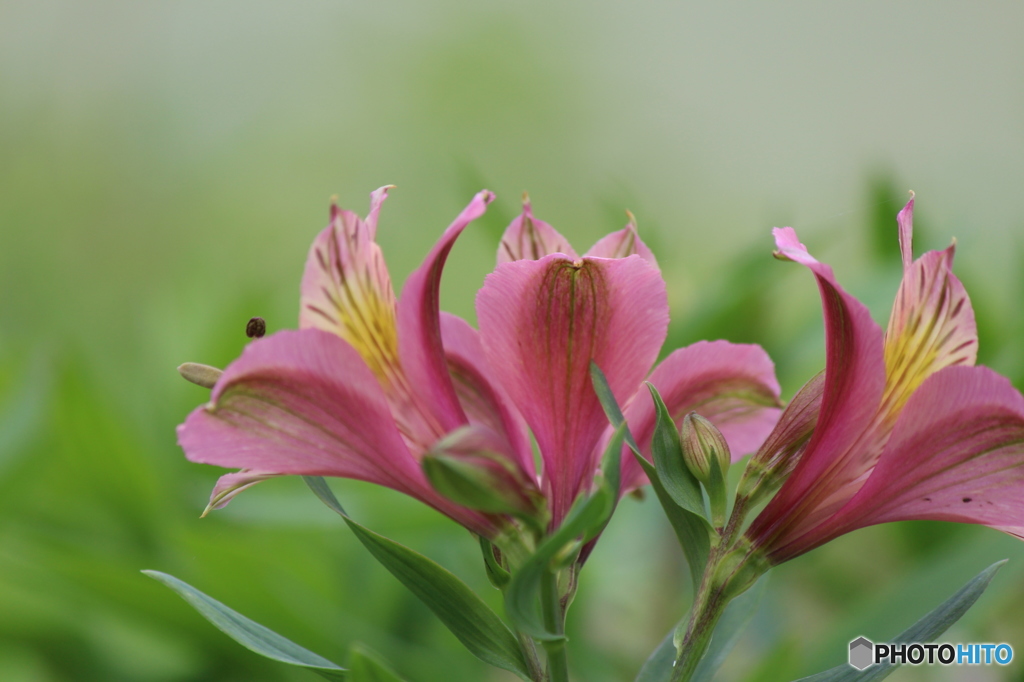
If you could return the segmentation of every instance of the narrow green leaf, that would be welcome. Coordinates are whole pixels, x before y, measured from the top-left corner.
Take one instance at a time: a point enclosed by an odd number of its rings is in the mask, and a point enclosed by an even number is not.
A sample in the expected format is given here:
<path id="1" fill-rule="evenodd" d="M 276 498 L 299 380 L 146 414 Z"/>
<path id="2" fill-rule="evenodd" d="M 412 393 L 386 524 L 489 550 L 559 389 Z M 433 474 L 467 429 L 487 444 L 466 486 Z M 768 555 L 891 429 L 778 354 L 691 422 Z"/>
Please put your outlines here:
<path id="1" fill-rule="evenodd" d="M 737 642 L 744 629 L 751 620 L 764 593 L 767 580 L 762 578 L 750 590 L 733 600 L 728 606 L 720 619 L 709 647 L 692 679 L 693 682 L 711 682 L 713 677 Z M 668 633 L 644 664 L 634 682 L 666 682 L 670 680 L 676 653 L 674 634 L 681 627 L 685 627 L 689 616 L 674 627 Z"/>
<path id="2" fill-rule="evenodd" d="M 593 386 L 601 404 L 612 426 L 616 429 L 621 429 L 626 422 L 623 414 L 613 394 L 604 374 L 595 362 L 591 361 L 590 366 L 590 372 Z M 602 460 L 602 470 L 612 490 L 616 504 L 619 497 L 621 484 L 621 439 L 618 448 L 608 448 Z M 634 452 L 640 451 L 627 425 L 624 431 L 625 440 Z"/>
<path id="3" fill-rule="evenodd" d="M 578 500 L 555 533 L 544 540 L 529 559 L 515 572 L 505 594 L 506 611 L 518 630 L 538 640 L 555 642 L 565 636 L 548 630 L 544 625 L 538 606 L 544 577 L 552 569 L 551 562 L 568 545 L 586 536 L 588 532 L 604 523 L 613 505 L 609 489 L 601 486 L 588 498 Z"/>
<path id="4" fill-rule="evenodd" d="M 654 401 L 657 414 L 657 421 L 652 440 L 652 456 L 663 487 L 675 503 L 687 511 L 703 517 L 705 512 L 700 484 L 686 466 L 683 459 L 679 436 L 676 426 L 661 397 L 653 385 L 647 383 Z"/>
<path id="5" fill-rule="evenodd" d="M 605 413 L 613 427 L 617 428 L 625 422 L 624 415 L 613 394 L 602 370 L 597 366 L 595 362 L 591 361 L 590 368 L 592 383 Z M 633 451 L 639 453 L 639 448 L 628 428 L 625 432 L 625 441 Z"/>
<path id="6" fill-rule="evenodd" d="M 712 457 L 710 464 L 710 476 L 705 488 L 709 501 L 709 505 L 711 510 L 712 524 L 719 528 L 723 527 L 726 519 L 728 493 L 726 479 L 727 472 L 724 472 L 717 458 Z"/>
<path id="7" fill-rule="evenodd" d="M 603 531 L 614 512 L 621 496 L 621 463 L 623 440 L 625 439 L 632 451 L 638 454 L 639 450 L 621 410 L 602 371 L 592 359 L 590 365 L 590 374 L 595 391 L 610 422 L 615 430 L 601 461 L 601 471 L 604 477 L 602 484 L 610 493 L 611 506 L 604 521 L 588 533 L 588 541 L 597 538 Z"/>
<path id="8" fill-rule="evenodd" d="M 528 680 L 529 675 L 523 655 L 516 637 L 494 612 L 460 579 L 430 559 L 398 543 L 367 529 L 348 517 L 322 477 L 302 477 L 316 495 L 329 507 L 341 515 L 351 530 L 370 553 L 433 612 L 470 652 L 489 664 L 515 673 Z"/>
<path id="9" fill-rule="evenodd" d="M 892 640 L 892 643 L 929 643 L 941 635 L 954 623 L 962 617 L 984 592 L 999 569 L 1007 560 L 1003 560 L 993 564 L 972 579 L 951 597 Z M 846 663 L 826 671 L 799 680 L 796 682 L 875 682 L 883 679 L 899 668 L 899 664 L 886 663 L 871 666 L 860 672 Z"/>
<path id="10" fill-rule="evenodd" d="M 650 481 L 653 489 L 675 532 L 688 563 L 694 595 L 698 591 L 704 567 L 707 563 L 710 551 L 710 534 L 714 532 L 704 516 L 695 514 L 677 505 L 665 489 L 655 468 L 646 459 L 634 452 L 634 455 Z"/>
<path id="11" fill-rule="evenodd" d="M 161 582 L 176 592 L 217 628 L 245 647 L 268 658 L 285 663 L 306 668 L 329 680 L 345 680 L 347 671 L 334 663 L 298 645 L 265 627 L 245 617 L 221 603 L 173 576 L 153 570 L 144 570 L 143 573 Z"/>
<path id="12" fill-rule="evenodd" d="M 324 504 L 344 518 L 348 519 L 348 515 L 322 476 L 303 476 L 303 480 L 314 493 Z"/>
<path id="13" fill-rule="evenodd" d="M 658 411 L 658 421 L 652 443 L 652 449 L 664 459 L 669 456 L 668 449 L 675 461 L 682 469 L 689 487 L 683 489 L 682 496 L 689 500 L 689 508 L 685 505 L 679 505 L 676 500 L 668 491 L 655 467 L 644 457 L 628 428 L 623 415 L 600 368 L 592 360 L 591 365 L 591 378 L 600 401 L 612 425 L 618 428 L 625 426 L 624 438 L 636 459 L 645 472 L 675 532 L 689 564 L 694 594 L 696 594 L 701 578 L 701 569 L 706 565 L 710 549 L 710 533 L 714 532 L 704 514 L 703 500 L 699 484 L 683 463 L 678 433 L 666 407 L 654 387 L 648 383 Z M 621 457 L 621 447 L 618 451 Z"/>
<path id="14" fill-rule="evenodd" d="M 590 374 L 593 386 L 601 404 L 610 422 L 616 427 L 624 421 L 624 416 L 611 389 L 606 377 L 598 365 L 591 359 L 590 366 Z"/>
<path id="15" fill-rule="evenodd" d="M 352 646 L 349 659 L 350 678 L 351 682 L 404 682 L 404 680 L 399 676 L 382 660 L 380 656 L 361 643 L 357 643 Z"/>
<path id="16" fill-rule="evenodd" d="M 627 423 L 623 421 L 612 434 L 602 458 L 602 466 L 603 480 L 601 484 L 602 488 L 607 491 L 610 504 L 606 511 L 603 519 L 595 526 L 587 530 L 586 542 L 601 534 L 613 514 L 619 500 L 621 473 L 621 454 L 625 435 L 629 432 Z"/>

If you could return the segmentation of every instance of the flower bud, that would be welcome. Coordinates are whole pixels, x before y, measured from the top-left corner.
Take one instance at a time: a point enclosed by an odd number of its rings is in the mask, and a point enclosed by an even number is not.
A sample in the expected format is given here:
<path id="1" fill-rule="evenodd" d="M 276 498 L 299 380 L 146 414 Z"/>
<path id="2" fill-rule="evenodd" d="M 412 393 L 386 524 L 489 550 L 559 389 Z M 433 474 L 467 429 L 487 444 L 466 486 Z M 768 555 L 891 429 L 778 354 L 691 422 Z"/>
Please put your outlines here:
<path id="1" fill-rule="evenodd" d="M 467 426 L 453 432 L 441 440 L 423 457 L 421 464 L 425 474 L 435 490 L 460 505 L 487 513 L 508 514 L 522 518 L 539 519 L 543 511 L 543 498 L 534 481 L 506 454 L 501 451 L 500 441 L 487 429 L 477 426 Z"/>
<path id="2" fill-rule="evenodd" d="M 724 479 L 725 474 L 731 463 L 730 449 L 722 433 L 708 420 L 692 411 L 682 421 L 680 435 L 684 461 L 693 475 L 706 486 L 710 485 L 713 477 L 713 463 L 717 464 L 720 477 Z"/>

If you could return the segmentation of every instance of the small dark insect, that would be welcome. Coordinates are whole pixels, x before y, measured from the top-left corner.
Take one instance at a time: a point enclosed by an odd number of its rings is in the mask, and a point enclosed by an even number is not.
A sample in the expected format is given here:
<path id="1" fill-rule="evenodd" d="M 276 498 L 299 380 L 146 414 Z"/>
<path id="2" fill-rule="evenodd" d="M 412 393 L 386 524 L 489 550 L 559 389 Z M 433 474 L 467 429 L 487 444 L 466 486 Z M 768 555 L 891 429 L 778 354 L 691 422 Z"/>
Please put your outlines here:
<path id="1" fill-rule="evenodd" d="M 962 498 L 962 500 L 963 503 L 970 503 L 972 500 L 972 498 L 970 497 L 966 497 Z"/>
<path id="2" fill-rule="evenodd" d="M 248 322 L 246 326 L 246 335 L 250 338 L 260 338 L 264 336 L 266 332 L 266 323 L 264 319 L 260 317 L 253 317 Z"/>

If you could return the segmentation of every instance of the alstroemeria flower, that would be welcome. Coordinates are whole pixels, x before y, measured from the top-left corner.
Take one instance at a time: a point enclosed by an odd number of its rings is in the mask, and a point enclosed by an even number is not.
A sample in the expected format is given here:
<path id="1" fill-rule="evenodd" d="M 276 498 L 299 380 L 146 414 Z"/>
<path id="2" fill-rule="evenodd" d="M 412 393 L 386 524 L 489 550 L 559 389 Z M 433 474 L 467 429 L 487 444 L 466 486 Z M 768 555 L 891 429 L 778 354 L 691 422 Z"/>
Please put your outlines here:
<path id="1" fill-rule="evenodd" d="M 640 239 L 634 223 L 601 239 L 581 258 L 553 227 L 535 218 L 527 201 L 521 215 L 507 228 L 499 248 L 497 269 L 487 277 L 476 301 L 482 345 L 493 372 L 531 428 L 544 463 L 542 485 L 552 513 L 552 524 L 557 526 L 579 494 L 591 486 L 610 427 L 591 384 L 589 365 L 592 359 L 602 369 L 642 448 L 649 449 L 655 415 L 649 393 L 641 388 L 665 340 L 669 318 L 665 283 L 652 253 Z M 772 363 L 760 347 L 703 342 L 673 352 L 650 375 L 678 423 L 690 410 L 697 410 L 724 430 L 737 456 L 750 452 L 771 429 L 778 415 L 778 388 Z M 643 472 L 630 455 L 623 455 L 623 489 L 643 484 Z"/>
<path id="2" fill-rule="evenodd" d="M 469 222 L 480 216 L 494 195 L 481 191 L 445 232 L 420 267 L 408 277 L 400 299 L 395 298 L 381 250 L 374 240 L 380 208 L 389 187 L 374 191 L 367 219 L 333 207 L 329 226 L 319 234 L 311 248 L 303 279 L 299 331 L 284 331 L 252 342 L 238 360 L 229 365 L 213 388 L 210 402 L 196 409 L 178 429 L 179 442 L 190 460 L 243 470 L 223 477 L 211 497 L 211 506 L 222 506 L 237 492 L 273 475 L 321 475 L 360 479 L 390 487 L 422 500 L 480 535 L 495 536 L 501 520 L 454 504 L 431 488 L 419 464 L 424 453 L 447 434 L 470 425 L 519 473 L 517 480 L 536 485 L 531 447 L 524 423 L 501 389 L 492 379 L 476 331 L 459 318 L 439 313 L 439 285 L 442 268 L 455 240 Z"/>
<path id="3" fill-rule="evenodd" d="M 772 563 L 781 563 L 857 528 L 896 520 L 927 519 L 984 524 L 1018 536 L 1024 534 L 1024 398 L 1007 380 L 986 367 L 975 366 L 977 339 L 973 310 L 961 282 L 950 272 L 955 248 L 929 252 L 914 262 L 911 249 L 913 198 L 897 216 L 904 273 L 886 333 L 871 319 L 868 309 L 838 285 L 830 267 L 813 259 L 790 227 L 774 230 L 780 255 L 807 266 L 816 276 L 824 309 L 827 355 L 823 385 L 812 383 L 809 395 L 820 400 L 817 424 L 806 446 L 793 451 L 799 460 L 789 477 L 746 532 L 755 547 L 766 553 Z M 785 437 L 768 439 L 785 450 Z M 784 416 L 778 430 L 788 429 Z M 790 429 L 798 437 L 802 428 Z"/>

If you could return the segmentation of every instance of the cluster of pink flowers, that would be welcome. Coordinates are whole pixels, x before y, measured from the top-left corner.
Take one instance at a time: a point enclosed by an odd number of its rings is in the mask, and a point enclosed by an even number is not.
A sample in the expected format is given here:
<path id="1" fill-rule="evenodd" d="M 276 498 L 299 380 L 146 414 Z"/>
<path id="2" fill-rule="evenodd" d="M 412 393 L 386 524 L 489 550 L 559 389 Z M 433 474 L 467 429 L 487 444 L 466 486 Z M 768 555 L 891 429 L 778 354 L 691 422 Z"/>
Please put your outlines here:
<path id="1" fill-rule="evenodd" d="M 502 237 L 495 268 L 475 299 L 480 330 L 439 309 L 439 283 L 447 255 L 464 227 L 482 214 L 494 195 L 481 191 L 447 229 L 396 298 L 376 235 L 379 212 L 390 188 L 375 190 L 366 219 L 333 207 L 329 226 L 314 240 L 303 277 L 299 331 L 283 331 L 252 342 L 219 379 L 208 403 L 197 408 L 179 428 L 179 441 L 190 460 L 243 470 L 221 477 L 210 503 L 220 507 L 239 491 L 274 475 L 293 474 L 355 478 L 388 486 L 419 499 L 484 537 L 495 537 L 510 519 L 460 506 L 436 492 L 422 472 L 421 459 L 437 447 L 463 454 L 476 448 L 483 455 L 472 461 L 496 468 L 525 497 L 542 495 L 551 528 L 557 527 L 576 498 L 591 487 L 610 428 L 589 376 L 591 360 L 602 369 L 639 442 L 648 448 L 654 425 L 653 402 L 642 384 L 647 378 L 660 390 L 677 421 L 696 408 L 726 433 L 735 454 L 753 451 L 778 419 L 778 387 L 770 358 L 757 346 L 701 342 L 672 352 L 651 372 L 666 337 L 669 317 L 666 288 L 656 261 L 632 223 L 600 240 L 582 257 L 548 224 L 535 218 L 528 201 Z M 644 484 L 644 475 L 634 460 L 623 458 L 623 491 Z M 543 468 L 535 470 L 530 433 L 539 450 Z"/>
<path id="2" fill-rule="evenodd" d="M 778 564 L 857 528 L 899 519 L 936 519 L 984 524 L 1018 535 L 1024 534 L 1024 399 L 1004 377 L 975 364 L 977 337 L 971 303 L 952 269 L 953 247 L 911 259 L 912 200 L 897 217 L 905 273 L 886 332 L 873 322 L 866 307 L 839 286 L 830 268 L 811 257 L 790 228 L 775 230 L 778 254 L 812 270 L 822 297 L 827 339 L 827 366 L 781 417 L 773 365 L 760 346 L 703 341 L 671 352 L 658 364 L 669 320 L 666 288 L 656 261 L 632 224 L 603 238 L 581 257 L 553 227 L 535 218 L 528 201 L 502 237 L 495 268 L 475 298 L 479 329 L 439 309 L 439 284 L 446 258 L 459 234 L 484 211 L 494 195 L 481 191 L 447 229 L 396 298 L 375 234 L 387 187 L 374 191 L 367 218 L 332 207 L 330 223 L 313 242 L 302 283 L 299 329 L 255 340 L 219 379 L 208 403 L 197 408 L 179 428 L 179 440 L 190 460 L 242 470 L 223 477 L 212 494 L 214 508 L 258 481 L 285 474 L 336 476 L 370 481 L 410 494 L 484 537 L 496 537 L 515 522 L 510 515 L 462 506 L 436 491 L 423 472 L 422 459 L 435 451 L 465 458 L 529 507 L 539 501 L 550 529 L 557 528 L 576 499 L 592 487 L 611 430 L 588 373 L 591 361 L 602 369 L 642 452 L 648 456 L 656 414 L 644 380 L 656 386 L 677 424 L 695 410 L 723 431 L 735 460 L 760 448 L 754 459 L 787 469 L 778 492 L 745 532 L 752 546 Z M 623 492 L 647 482 L 636 460 L 622 458 Z M 535 467 L 533 440 L 543 466 Z"/>

